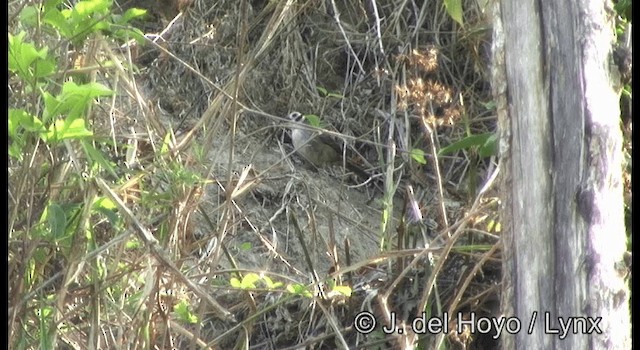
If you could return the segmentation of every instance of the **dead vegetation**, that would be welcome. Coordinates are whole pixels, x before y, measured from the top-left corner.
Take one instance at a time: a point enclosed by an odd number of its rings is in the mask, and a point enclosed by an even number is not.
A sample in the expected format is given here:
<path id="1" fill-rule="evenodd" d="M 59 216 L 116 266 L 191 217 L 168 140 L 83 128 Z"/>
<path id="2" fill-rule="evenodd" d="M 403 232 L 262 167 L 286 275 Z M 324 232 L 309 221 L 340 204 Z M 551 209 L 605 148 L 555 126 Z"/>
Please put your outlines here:
<path id="1" fill-rule="evenodd" d="M 91 113 L 96 139 L 105 138 L 104 151 L 117 166 L 115 177 L 101 174 L 81 192 L 55 188 L 72 174 L 60 174 L 59 181 L 33 182 L 16 170 L 10 175 L 16 206 L 43 201 L 55 191 L 59 203 L 89 203 L 97 197 L 114 201 L 118 220 L 107 221 L 95 212 L 82 217 L 91 228 L 91 238 L 76 238 L 69 253 L 42 241 L 27 242 L 21 234 L 10 237 L 10 316 L 10 342 L 34 348 L 38 341 L 25 335 L 35 333 L 42 305 L 55 309 L 48 332 L 57 333 L 60 348 L 244 348 L 412 348 L 419 344 L 424 348 L 489 349 L 497 345 L 490 335 L 455 330 L 458 312 L 464 318 L 497 316 L 500 272 L 498 201 L 490 186 L 496 160 L 481 156 L 475 146 L 438 156 L 441 149 L 467 137 L 495 131 L 487 73 L 491 32 L 487 5 L 464 1 L 464 28 L 450 18 L 440 1 L 229 1 L 195 0 L 191 2 L 166 2 L 159 12 L 157 3 L 131 2 L 126 7 L 147 7 L 154 16 L 140 25 L 147 31 L 147 43 L 119 46 L 99 35 L 93 39 L 92 61 L 108 59 L 122 64 L 99 70 L 94 77 L 118 92 L 113 100 L 102 100 Z M 346 144 L 345 151 L 371 173 L 370 180 L 355 179 L 341 169 L 313 169 L 291 153 L 284 117 L 293 110 L 320 117 L 322 128 Z M 416 335 L 410 328 L 415 317 L 440 318 L 448 314 L 449 330 Z M 14 211 L 14 232 L 26 232 L 45 208 L 34 204 L 30 216 Z M 371 313 L 379 324 L 371 334 L 358 332 L 353 322 Z M 39 254 L 44 254 L 31 282 L 19 282 Z M 52 159 L 61 167 L 73 158 L 60 148 Z M 380 328 L 393 320 L 401 331 L 385 335 Z"/>

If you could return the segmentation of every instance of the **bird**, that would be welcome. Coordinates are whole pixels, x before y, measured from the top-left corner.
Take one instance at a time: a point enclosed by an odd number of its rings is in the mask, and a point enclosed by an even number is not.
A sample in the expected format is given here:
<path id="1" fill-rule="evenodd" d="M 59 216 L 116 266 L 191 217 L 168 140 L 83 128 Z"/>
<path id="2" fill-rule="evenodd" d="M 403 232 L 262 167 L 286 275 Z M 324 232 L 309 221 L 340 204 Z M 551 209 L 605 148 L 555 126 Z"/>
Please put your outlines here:
<path id="1" fill-rule="evenodd" d="M 341 147 L 330 137 L 326 135 L 322 135 L 318 132 L 312 129 L 306 117 L 299 112 L 293 112 L 289 113 L 288 118 L 291 122 L 291 142 L 296 152 L 311 164 L 318 168 L 328 165 L 345 165 L 347 169 L 355 173 L 359 176 L 365 179 L 369 179 L 370 175 L 359 166 L 348 160 L 343 161 Z"/>

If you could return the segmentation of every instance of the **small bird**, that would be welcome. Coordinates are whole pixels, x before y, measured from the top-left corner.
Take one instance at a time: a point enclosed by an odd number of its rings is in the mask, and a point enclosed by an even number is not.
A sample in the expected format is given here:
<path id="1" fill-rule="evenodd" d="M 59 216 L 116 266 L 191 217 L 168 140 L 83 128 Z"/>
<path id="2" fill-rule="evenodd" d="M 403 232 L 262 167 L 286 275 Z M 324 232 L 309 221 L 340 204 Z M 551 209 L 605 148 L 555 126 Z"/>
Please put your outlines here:
<path id="1" fill-rule="evenodd" d="M 308 121 L 305 116 L 298 112 L 291 112 L 288 117 L 292 122 L 291 131 L 291 138 L 292 144 L 297 153 L 315 166 L 320 167 L 333 164 L 342 165 L 342 151 L 340 146 L 331 138 L 326 135 L 322 135 L 310 128 Z M 360 167 L 346 159 L 344 163 L 345 167 L 364 179 L 369 179 L 370 175 Z"/>

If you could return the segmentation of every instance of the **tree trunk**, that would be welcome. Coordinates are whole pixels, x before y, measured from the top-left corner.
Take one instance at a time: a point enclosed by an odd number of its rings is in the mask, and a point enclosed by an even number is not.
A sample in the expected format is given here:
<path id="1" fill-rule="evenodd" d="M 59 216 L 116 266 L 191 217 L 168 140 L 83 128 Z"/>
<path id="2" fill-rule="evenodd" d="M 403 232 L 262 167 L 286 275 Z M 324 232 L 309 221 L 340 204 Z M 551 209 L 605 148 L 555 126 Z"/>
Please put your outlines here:
<path id="1" fill-rule="evenodd" d="M 497 103 L 501 139 L 503 247 L 503 283 L 502 308 L 504 317 L 517 317 L 522 328 L 516 333 L 502 332 L 502 348 L 509 349 L 626 349 L 631 348 L 630 335 L 629 293 L 624 274 L 626 270 L 623 259 L 626 249 L 622 185 L 622 138 L 619 115 L 619 80 L 612 59 L 614 13 L 609 2 L 602 0 L 501 0 L 494 8 L 493 87 Z"/>

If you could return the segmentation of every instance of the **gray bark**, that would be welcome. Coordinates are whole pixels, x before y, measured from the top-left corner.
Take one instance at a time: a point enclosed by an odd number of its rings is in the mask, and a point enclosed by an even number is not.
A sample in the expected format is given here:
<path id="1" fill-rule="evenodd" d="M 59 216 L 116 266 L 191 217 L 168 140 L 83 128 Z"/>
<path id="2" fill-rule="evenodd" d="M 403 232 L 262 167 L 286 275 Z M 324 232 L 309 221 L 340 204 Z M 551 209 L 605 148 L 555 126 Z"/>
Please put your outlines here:
<path id="1" fill-rule="evenodd" d="M 493 88 L 498 108 L 501 148 L 503 203 L 503 283 L 502 308 L 504 317 L 518 317 L 523 328 L 516 334 L 502 334 L 502 346 L 506 349 L 630 349 L 629 291 L 624 276 L 623 259 L 626 249 L 621 171 L 622 157 L 618 98 L 620 89 L 611 55 L 614 41 L 612 4 L 603 0 L 503 0 L 494 7 Z M 566 338 L 562 336 L 564 326 L 571 321 L 579 328 L 570 328 Z"/>

